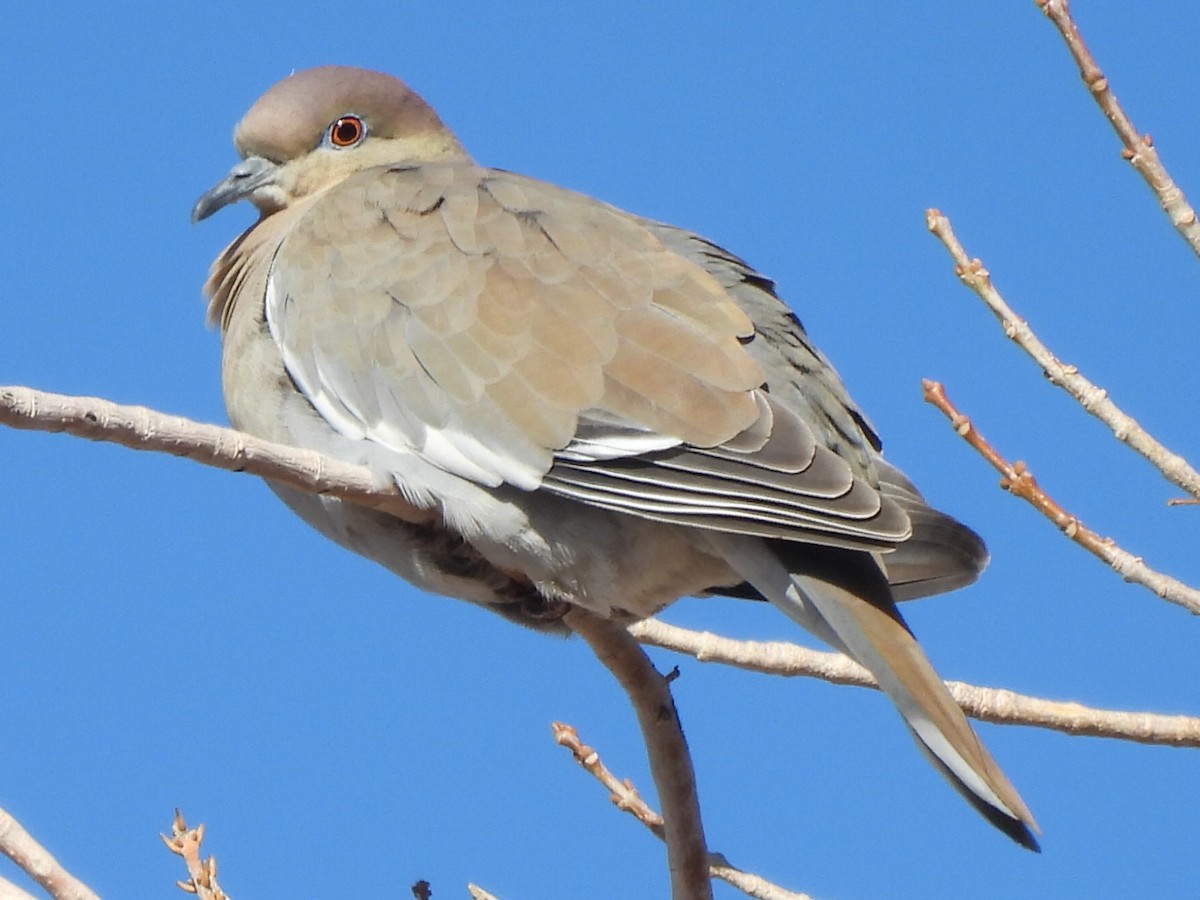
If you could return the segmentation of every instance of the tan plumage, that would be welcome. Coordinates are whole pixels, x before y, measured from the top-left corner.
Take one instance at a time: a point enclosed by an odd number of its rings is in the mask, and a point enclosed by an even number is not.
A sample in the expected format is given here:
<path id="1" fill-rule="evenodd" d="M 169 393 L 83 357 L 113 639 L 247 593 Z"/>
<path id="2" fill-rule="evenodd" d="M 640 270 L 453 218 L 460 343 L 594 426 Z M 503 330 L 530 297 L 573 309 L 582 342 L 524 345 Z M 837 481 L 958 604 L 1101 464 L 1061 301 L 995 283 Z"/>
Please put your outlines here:
<path id="1" fill-rule="evenodd" d="M 706 592 L 762 597 L 872 670 L 935 765 L 988 819 L 1025 846 L 1035 847 L 1033 818 L 937 679 L 894 603 L 970 583 L 987 560 L 974 533 L 926 505 L 913 485 L 879 456 L 879 440 L 769 281 L 735 256 L 687 231 L 636 217 L 587 197 L 520 176 L 477 166 L 428 106 L 398 80 L 363 70 L 329 67 L 297 73 L 269 90 L 238 124 L 235 141 L 244 161 L 196 204 L 195 219 L 243 197 L 257 204 L 263 217 L 218 258 L 209 281 L 210 316 L 223 326 L 225 398 L 232 422 L 247 431 L 359 462 L 400 486 L 408 502 L 382 513 L 274 487 L 284 500 L 325 534 L 427 589 L 475 601 L 533 627 L 552 629 L 569 603 L 610 616 L 647 616 L 681 596 Z"/>

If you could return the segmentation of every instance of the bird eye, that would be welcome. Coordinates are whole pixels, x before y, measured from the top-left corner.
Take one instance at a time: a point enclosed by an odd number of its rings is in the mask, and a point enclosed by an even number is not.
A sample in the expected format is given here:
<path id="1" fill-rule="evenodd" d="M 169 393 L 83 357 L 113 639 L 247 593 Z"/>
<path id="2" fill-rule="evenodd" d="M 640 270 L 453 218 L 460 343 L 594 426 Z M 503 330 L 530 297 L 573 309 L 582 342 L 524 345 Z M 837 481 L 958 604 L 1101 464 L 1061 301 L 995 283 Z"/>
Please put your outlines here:
<path id="1" fill-rule="evenodd" d="M 343 116 L 330 125 L 328 131 L 329 142 L 335 147 L 342 148 L 353 146 L 362 140 L 366 133 L 366 127 L 363 121 L 356 116 Z"/>

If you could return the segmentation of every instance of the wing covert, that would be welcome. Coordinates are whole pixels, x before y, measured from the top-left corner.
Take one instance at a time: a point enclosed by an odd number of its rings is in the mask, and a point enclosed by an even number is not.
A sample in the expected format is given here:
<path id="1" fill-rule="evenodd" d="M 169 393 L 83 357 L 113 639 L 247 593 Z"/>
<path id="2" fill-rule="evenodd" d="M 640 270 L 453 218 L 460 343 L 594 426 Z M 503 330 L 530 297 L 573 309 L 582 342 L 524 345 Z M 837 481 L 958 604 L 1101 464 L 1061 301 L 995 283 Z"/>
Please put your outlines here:
<path id="1" fill-rule="evenodd" d="M 669 250 L 634 218 L 589 198 L 518 176 L 461 163 L 376 168 L 349 178 L 320 197 L 282 239 L 267 282 L 266 317 L 290 375 L 325 419 L 340 432 L 405 453 L 416 453 L 440 468 L 487 486 L 539 487 L 557 452 L 567 450 L 589 410 L 650 437 L 651 445 L 720 445 L 753 424 L 760 412 L 752 391 L 762 382 L 762 371 L 741 346 L 754 329 L 748 317 L 708 273 Z"/>

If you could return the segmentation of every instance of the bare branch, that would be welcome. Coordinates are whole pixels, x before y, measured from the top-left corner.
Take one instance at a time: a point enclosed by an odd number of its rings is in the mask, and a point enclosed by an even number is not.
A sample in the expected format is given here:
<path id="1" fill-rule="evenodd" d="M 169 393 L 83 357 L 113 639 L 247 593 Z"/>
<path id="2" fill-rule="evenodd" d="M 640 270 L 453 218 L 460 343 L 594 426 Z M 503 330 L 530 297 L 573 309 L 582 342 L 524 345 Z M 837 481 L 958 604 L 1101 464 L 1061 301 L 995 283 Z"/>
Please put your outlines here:
<path id="1" fill-rule="evenodd" d="M 1118 102 L 1099 66 L 1086 44 L 1070 12 L 1068 0 L 1034 0 L 1060 32 L 1087 88 L 1123 144 L 1122 158 L 1128 160 L 1150 187 L 1175 228 L 1196 254 L 1200 257 L 1200 229 L 1196 214 L 1161 162 L 1150 135 L 1139 133 Z"/>
<path id="2" fill-rule="evenodd" d="M 663 809 L 664 832 L 671 875 L 673 900 L 712 900 L 711 885 L 708 874 L 707 851 L 692 763 L 667 681 L 655 668 L 640 646 L 624 628 L 580 608 L 574 608 L 564 616 L 565 623 L 585 640 L 599 659 L 613 674 L 629 696 L 637 715 L 653 776 Z"/>
<path id="3" fill-rule="evenodd" d="M 713 877 L 722 880 L 756 900 L 812 900 L 810 895 L 794 892 L 781 887 L 755 874 L 738 869 L 730 864 L 719 854 L 710 854 L 709 871 Z"/>
<path id="4" fill-rule="evenodd" d="M 222 890 L 217 881 L 217 865 L 215 857 L 201 858 L 200 850 L 204 835 L 204 825 L 201 824 L 194 829 L 188 828 L 181 812 L 177 809 L 173 820 L 171 837 L 160 835 L 165 845 L 174 853 L 184 859 L 189 875 L 188 881 L 175 882 L 184 891 L 195 895 L 202 900 L 229 900 L 228 895 Z"/>
<path id="5" fill-rule="evenodd" d="M 1048 700 L 1003 690 L 947 680 L 948 689 L 967 715 L 983 721 L 1041 727 L 1073 735 L 1120 739 L 1138 743 L 1182 747 L 1200 747 L 1200 717 L 1173 716 L 1139 712 L 1097 709 L 1070 702 Z M 813 677 L 841 684 L 875 688 L 877 684 L 867 670 L 840 654 L 813 650 L 788 643 L 742 641 L 673 626 L 655 619 L 648 619 L 629 626 L 628 631 L 641 643 L 689 655 L 702 662 L 713 662 L 766 674 Z"/>
<path id="6" fill-rule="evenodd" d="M 1023 462 L 1010 463 L 984 439 L 968 418 L 951 404 L 941 384 L 927 379 L 923 381 L 925 399 L 945 414 L 958 434 L 1002 474 L 1001 487 L 1028 502 L 1054 523 L 1068 537 L 1109 565 L 1126 581 L 1142 585 L 1164 599 L 1181 606 L 1193 613 L 1200 613 L 1200 591 L 1149 567 L 1139 558 L 1119 547 L 1112 538 L 1103 537 L 1085 526 L 1077 517 L 1069 513 L 1040 487 Z"/>
<path id="7" fill-rule="evenodd" d="M 610 791 L 610 799 L 617 808 L 630 814 L 644 824 L 655 836 L 665 840 L 664 823 L 662 817 L 646 803 L 629 779 L 620 780 L 604 765 L 595 749 L 584 743 L 573 726 L 560 722 L 552 722 L 552 729 L 556 743 L 570 750 L 578 763 Z"/>
<path id="8" fill-rule="evenodd" d="M 274 480 L 311 493 L 320 493 L 384 510 L 407 521 L 419 523 L 430 521 L 432 513 L 409 506 L 394 483 L 381 483 L 364 467 L 348 464 L 311 451 L 265 441 L 234 430 L 165 414 L 140 406 L 119 405 L 103 399 L 56 394 L 20 386 L 0 386 L 0 424 L 26 430 L 70 433 L 74 436 L 120 444 L 131 449 L 163 452 L 231 471 L 242 472 Z"/>
<path id="9" fill-rule="evenodd" d="M 579 764 L 610 790 L 613 804 L 640 820 L 654 835 L 665 840 L 662 817 L 645 802 L 629 780 L 620 780 L 603 764 L 596 750 L 584 743 L 574 728 L 568 724 L 555 722 L 552 726 L 556 742 L 570 750 Z M 746 872 L 731 865 L 722 854 L 714 852 L 707 856 L 710 876 L 723 880 L 756 900 L 812 900 L 808 895 L 793 892 L 776 885 L 757 875 Z"/>
<path id="10" fill-rule="evenodd" d="M 1125 413 L 1109 399 L 1106 391 L 1078 373 L 1076 367 L 1064 364 L 1036 336 L 1026 321 L 1013 312 L 991 282 L 990 275 L 979 259 L 970 259 L 955 235 L 948 219 L 939 210 L 931 209 L 926 212 L 927 226 L 944 245 L 954 260 L 956 274 L 992 311 L 1002 323 L 1005 334 L 1022 348 L 1040 365 L 1051 382 L 1069 393 L 1083 408 L 1110 428 L 1116 437 L 1146 458 L 1169 480 L 1194 497 L 1200 497 L 1200 474 L 1182 457 L 1167 449 L 1145 431 L 1135 419 Z"/>
<path id="11" fill-rule="evenodd" d="M 73 876 L 5 810 L 0 809 L 0 851 L 35 881 L 55 900 L 99 900 L 98 896 L 88 887 Z"/>
<path id="12" fill-rule="evenodd" d="M 0 900 L 37 900 L 33 896 L 6 879 L 0 877 Z"/>

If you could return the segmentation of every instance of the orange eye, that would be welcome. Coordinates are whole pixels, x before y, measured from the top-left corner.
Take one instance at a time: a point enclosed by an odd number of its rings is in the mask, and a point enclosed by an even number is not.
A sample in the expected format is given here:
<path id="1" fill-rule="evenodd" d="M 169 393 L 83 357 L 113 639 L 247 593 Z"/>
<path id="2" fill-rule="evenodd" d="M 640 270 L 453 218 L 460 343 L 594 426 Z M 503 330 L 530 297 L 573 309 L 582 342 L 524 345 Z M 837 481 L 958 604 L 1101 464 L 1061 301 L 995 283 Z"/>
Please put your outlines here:
<path id="1" fill-rule="evenodd" d="M 366 127 L 362 120 L 355 116 L 343 116 L 331 124 L 328 131 L 329 142 L 335 147 L 342 148 L 353 146 L 364 138 L 366 131 Z"/>

